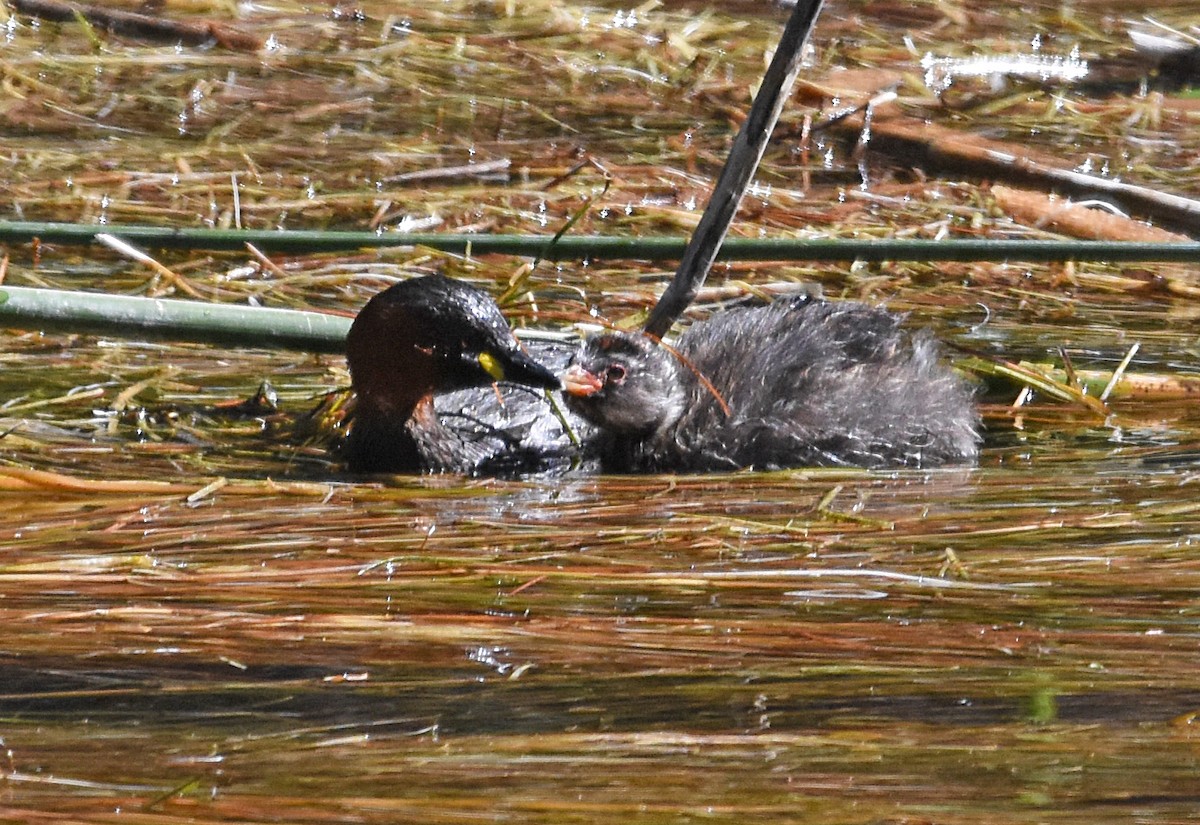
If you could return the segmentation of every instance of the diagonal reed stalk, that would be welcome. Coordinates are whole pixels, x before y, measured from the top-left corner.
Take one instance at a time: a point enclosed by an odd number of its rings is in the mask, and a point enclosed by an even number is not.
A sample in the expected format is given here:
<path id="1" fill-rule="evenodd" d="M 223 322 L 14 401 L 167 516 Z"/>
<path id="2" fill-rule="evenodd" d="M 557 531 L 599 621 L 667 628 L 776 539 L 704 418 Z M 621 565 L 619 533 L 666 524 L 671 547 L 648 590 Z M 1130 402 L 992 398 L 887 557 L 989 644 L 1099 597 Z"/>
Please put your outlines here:
<path id="1" fill-rule="evenodd" d="M 684 252 L 674 277 L 644 324 L 645 333 L 662 338 L 695 298 L 720 250 L 734 216 L 758 167 L 767 144 L 800 69 L 803 50 L 822 7 L 822 0 L 801 0 L 793 9 L 747 117 L 735 140 L 706 208 Z"/>

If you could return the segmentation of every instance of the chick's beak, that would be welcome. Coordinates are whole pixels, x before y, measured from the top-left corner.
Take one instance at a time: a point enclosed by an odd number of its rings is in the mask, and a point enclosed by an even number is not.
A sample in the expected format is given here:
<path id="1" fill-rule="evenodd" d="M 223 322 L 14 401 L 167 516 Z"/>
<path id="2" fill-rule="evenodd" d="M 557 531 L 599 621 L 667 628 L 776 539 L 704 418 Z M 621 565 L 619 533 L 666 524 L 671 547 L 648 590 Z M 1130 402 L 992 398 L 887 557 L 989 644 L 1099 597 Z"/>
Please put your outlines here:
<path id="1" fill-rule="evenodd" d="M 534 360 L 518 348 L 507 352 L 482 352 L 478 357 L 480 366 L 491 378 L 540 388 L 559 389 L 561 385 L 557 376 L 551 371 Z"/>
<path id="2" fill-rule="evenodd" d="M 567 395 L 581 397 L 591 396 L 603 388 L 603 382 L 599 377 L 576 364 L 572 364 L 562 375 L 562 382 L 563 390 Z"/>

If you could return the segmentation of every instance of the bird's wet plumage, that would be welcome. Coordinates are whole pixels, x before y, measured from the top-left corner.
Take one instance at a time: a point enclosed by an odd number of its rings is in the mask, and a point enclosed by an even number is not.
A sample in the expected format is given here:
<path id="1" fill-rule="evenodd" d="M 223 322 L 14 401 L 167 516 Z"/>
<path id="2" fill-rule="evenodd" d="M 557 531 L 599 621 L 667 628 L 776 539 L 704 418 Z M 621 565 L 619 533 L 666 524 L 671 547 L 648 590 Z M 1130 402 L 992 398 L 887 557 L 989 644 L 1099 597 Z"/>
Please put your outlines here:
<path id="1" fill-rule="evenodd" d="M 569 407 L 605 431 L 604 467 L 613 471 L 701 471 L 806 466 L 923 467 L 972 462 L 978 454 L 978 416 L 969 386 L 940 360 L 938 344 L 927 330 L 907 334 L 898 315 L 860 303 L 786 298 L 764 307 L 727 310 L 695 325 L 682 335 L 671 352 L 647 336 L 608 332 L 588 340 L 564 377 Z"/>
<path id="2" fill-rule="evenodd" d="M 542 390 L 558 387 L 556 374 L 523 350 L 493 300 L 485 293 L 460 281 L 435 275 L 402 282 L 373 297 L 356 318 L 347 339 L 347 357 L 356 397 L 352 422 L 342 454 L 351 470 L 358 472 L 454 472 L 478 474 L 512 474 L 540 469 L 567 440 L 549 435 L 555 426 L 546 419 L 554 413 Z M 559 351 L 558 360 L 564 362 L 567 353 Z M 537 441 L 545 435 L 550 444 Z"/>

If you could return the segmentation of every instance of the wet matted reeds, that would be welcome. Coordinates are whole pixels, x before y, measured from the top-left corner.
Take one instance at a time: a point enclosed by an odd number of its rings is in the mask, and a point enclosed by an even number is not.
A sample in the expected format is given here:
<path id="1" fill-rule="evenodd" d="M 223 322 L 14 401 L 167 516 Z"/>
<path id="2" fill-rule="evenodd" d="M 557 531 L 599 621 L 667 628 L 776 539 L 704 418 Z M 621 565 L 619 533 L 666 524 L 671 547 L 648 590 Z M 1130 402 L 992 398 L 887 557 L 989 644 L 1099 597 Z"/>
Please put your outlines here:
<path id="1" fill-rule="evenodd" d="M 1015 822 L 1183 821 L 1193 814 L 1197 649 L 1200 415 L 1188 394 L 1200 355 L 1192 266 L 1114 261 L 732 261 L 719 263 L 692 316 L 804 289 L 885 304 L 938 331 L 959 357 L 1049 380 L 1033 393 L 997 380 L 982 405 L 989 432 L 978 469 L 884 473 L 813 470 L 692 477 L 577 477 L 504 481 L 435 477 L 358 482 L 318 447 L 289 442 L 271 417 L 215 414 L 270 380 L 282 411 L 303 411 L 346 380 L 341 356 L 12 329 L 0 354 L 0 616 L 1 818 L 15 821 L 262 822 L 672 821 Z M 114 34 L 103 16 L 36 22 L 14 2 L 0 55 L 5 220 L 216 228 L 553 234 L 574 218 L 572 236 L 684 236 L 694 225 L 784 18 L 770 3 L 464 2 L 250 7 L 168 0 L 150 13 L 214 36 L 199 47 L 143 29 Z M 833 104 L 819 89 L 878 90 L 879 77 L 897 78 L 898 118 L 936 126 L 942 159 L 977 137 L 1085 173 L 1187 198 L 1198 194 L 1194 100 L 1167 72 L 1137 69 L 1124 5 L 1088 2 L 976 10 L 939 3 L 832 3 L 817 26 L 809 87 L 786 115 L 732 233 L 743 238 L 1061 239 L 1075 228 L 1034 180 L 1014 202 L 995 168 L 947 167 L 821 123 Z M 564 257 L 558 260 L 413 247 L 329 251 L 144 248 L 158 267 L 105 246 L 9 243 L 4 284 L 348 313 L 395 279 L 441 271 L 485 286 L 517 326 L 562 329 L 582 321 L 637 322 L 668 278 L 672 261 Z M 927 80 L 927 60 L 1031 53 L 1133 71 L 1146 81 L 1075 85 L 1053 78 Z M 1114 372 L 1162 379 L 1150 389 L 1093 403 Z M 1194 36 L 1191 7 L 1166 2 L 1146 9 L 1156 22 Z"/>

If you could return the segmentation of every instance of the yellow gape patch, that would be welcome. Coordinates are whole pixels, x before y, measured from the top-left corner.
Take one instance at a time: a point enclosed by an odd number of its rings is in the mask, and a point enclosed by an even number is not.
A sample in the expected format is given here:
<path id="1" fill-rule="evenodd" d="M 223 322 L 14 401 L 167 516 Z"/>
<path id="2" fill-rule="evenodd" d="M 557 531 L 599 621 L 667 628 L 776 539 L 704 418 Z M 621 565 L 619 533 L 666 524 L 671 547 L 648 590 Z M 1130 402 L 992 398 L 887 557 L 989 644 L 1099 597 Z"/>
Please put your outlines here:
<path id="1" fill-rule="evenodd" d="M 494 379 L 498 381 L 503 380 L 505 376 L 504 368 L 500 362 L 488 352 L 479 353 L 478 362 L 483 370 Z"/>

